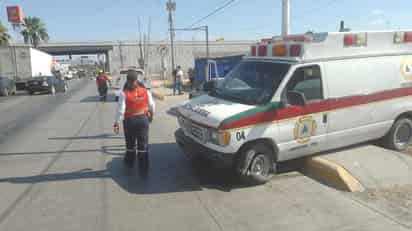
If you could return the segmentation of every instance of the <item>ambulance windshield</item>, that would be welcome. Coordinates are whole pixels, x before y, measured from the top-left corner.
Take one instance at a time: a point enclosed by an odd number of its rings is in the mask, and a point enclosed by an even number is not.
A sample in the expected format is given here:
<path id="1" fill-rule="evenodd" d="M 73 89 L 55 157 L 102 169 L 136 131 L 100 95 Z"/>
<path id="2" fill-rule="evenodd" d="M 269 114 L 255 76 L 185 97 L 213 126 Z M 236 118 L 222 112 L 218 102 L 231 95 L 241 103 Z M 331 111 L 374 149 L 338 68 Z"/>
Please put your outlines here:
<path id="1" fill-rule="evenodd" d="M 238 102 L 246 104 L 250 104 L 254 105 L 267 103 L 272 97 L 274 93 L 279 86 L 288 71 L 290 67 L 290 64 L 284 63 L 265 62 L 259 61 L 244 61 L 237 65 L 232 71 L 228 73 L 224 80 L 219 82 L 211 95 L 215 97 Z"/>

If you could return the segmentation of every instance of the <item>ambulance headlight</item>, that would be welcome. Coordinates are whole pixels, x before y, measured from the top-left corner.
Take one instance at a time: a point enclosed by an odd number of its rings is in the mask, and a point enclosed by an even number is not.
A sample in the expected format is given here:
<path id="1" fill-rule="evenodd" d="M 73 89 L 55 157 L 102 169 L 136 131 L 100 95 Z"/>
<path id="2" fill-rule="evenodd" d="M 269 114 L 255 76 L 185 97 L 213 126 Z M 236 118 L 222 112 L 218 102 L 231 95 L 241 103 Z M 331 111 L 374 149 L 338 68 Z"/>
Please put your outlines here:
<path id="1" fill-rule="evenodd" d="M 226 146 L 230 144 L 231 135 L 230 132 L 225 131 L 211 130 L 210 129 L 209 136 L 209 142 L 220 146 Z"/>

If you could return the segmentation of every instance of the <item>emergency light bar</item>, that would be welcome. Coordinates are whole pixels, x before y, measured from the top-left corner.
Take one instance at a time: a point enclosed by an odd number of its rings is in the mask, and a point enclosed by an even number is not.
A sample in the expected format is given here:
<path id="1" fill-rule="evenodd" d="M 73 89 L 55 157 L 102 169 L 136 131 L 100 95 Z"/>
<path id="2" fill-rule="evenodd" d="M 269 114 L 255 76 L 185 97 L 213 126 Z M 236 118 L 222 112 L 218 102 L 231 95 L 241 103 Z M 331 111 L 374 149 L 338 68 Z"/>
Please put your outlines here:
<path id="1" fill-rule="evenodd" d="M 286 45 L 275 45 L 273 46 L 272 47 L 272 56 L 286 56 L 287 54 L 287 49 Z"/>
<path id="2" fill-rule="evenodd" d="M 412 32 L 396 32 L 394 35 L 394 43 L 408 43 L 412 42 Z"/>
<path id="3" fill-rule="evenodd" d="M 412 30 L 404 31 L 376 31 L 348 32 L 314 33 L 299 35 L 277 36 L 270 38 L 262 38 L 258 43 L 251 45 L 250 56 L 254 57 L 277 58 L 284 58 L 294 60 L 308 60 L 322 58 L 333 58 L 350 57 L 358 55 L 366 55 L 380 53 L 389 54 L 403 52 L 411 52 L 412 46 Z"/>
<path id="4" fill-rule="evenodd" d="M 310 42 L 314 39 L 313 38 L 311 35 L 291 35 L 287 36 L 277 36 L 270 38 L 265 38 L 261 39 L 260 43 L 265 43 L 269 44 L 270 43 L 289 42 Z"/>
<path id="5" fill-rule="evenodd" d="M 301 56 L 302 52 L 302 45 L 300 44 L 293 44 L 289 45 L 285 44 L 272 44 L 274 45 L 267 44 L 263 44 L 265 45 L 257 44 L 259 45 L 255 45 L 251 46 L 251 56 L 256 56 L 263 57 L 267 56 L 278 57 L 286 57 L 288 56 L 293 57 L 297 57 Z M 270 50 L 270 53 L 268 53 L 268 50 Z"/>
<path id="6" fill-rule="evenodd" d="M 289 55 L 293 57 L 297 57 L 301 55 L 302 46 L 297 44 L 294 44 L 290 46 L 290 50 Z"/>
<path id="7" fill-rule="evenodd" d="M 258 48 L 258 56 L 267 56 L 267 46 L 265 45 L 259 45 Z"/>
<path id="8" fill-rule="evenodd" d="M 251 49 L 251 56 L 256 56 L 256 46 L 252 46 Z"/>
<path id="9" fill-rule="evenodd" d="M 344 37 L 344 46 L 347 47 L 355 47 L 366 46 L 367 44 L 367 33 L 358 33 L 356 34 L 345 34 Z"/>

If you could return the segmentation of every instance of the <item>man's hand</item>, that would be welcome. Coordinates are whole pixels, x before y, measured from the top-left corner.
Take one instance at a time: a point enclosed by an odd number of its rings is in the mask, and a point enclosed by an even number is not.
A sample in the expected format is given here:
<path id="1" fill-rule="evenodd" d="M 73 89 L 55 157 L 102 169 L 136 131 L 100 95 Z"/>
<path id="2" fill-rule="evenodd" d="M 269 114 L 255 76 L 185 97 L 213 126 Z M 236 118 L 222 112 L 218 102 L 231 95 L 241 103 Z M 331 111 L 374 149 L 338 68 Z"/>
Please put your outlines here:
<path id="1" fill-rule="evenodd" d="M 120 128 L 119 123 L 117 122 L 115 122 L 113 126 L 113 130 L 115 134 L 119 134 Z"/>

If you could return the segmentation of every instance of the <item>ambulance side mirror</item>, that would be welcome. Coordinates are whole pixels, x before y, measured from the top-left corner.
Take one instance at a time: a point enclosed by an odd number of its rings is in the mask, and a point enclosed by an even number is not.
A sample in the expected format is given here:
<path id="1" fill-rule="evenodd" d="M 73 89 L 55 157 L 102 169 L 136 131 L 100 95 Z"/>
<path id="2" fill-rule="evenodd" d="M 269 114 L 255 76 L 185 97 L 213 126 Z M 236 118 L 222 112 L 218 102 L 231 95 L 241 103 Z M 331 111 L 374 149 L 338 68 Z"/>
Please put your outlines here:
<path id="1" fill-rule="evenodd" d="M 307 105 L 306 104 L 306 98 L 303 93 L 296 91 L 288 91 L 287 94 L 287 100 L 290 105 L 301 106 Z"/>

